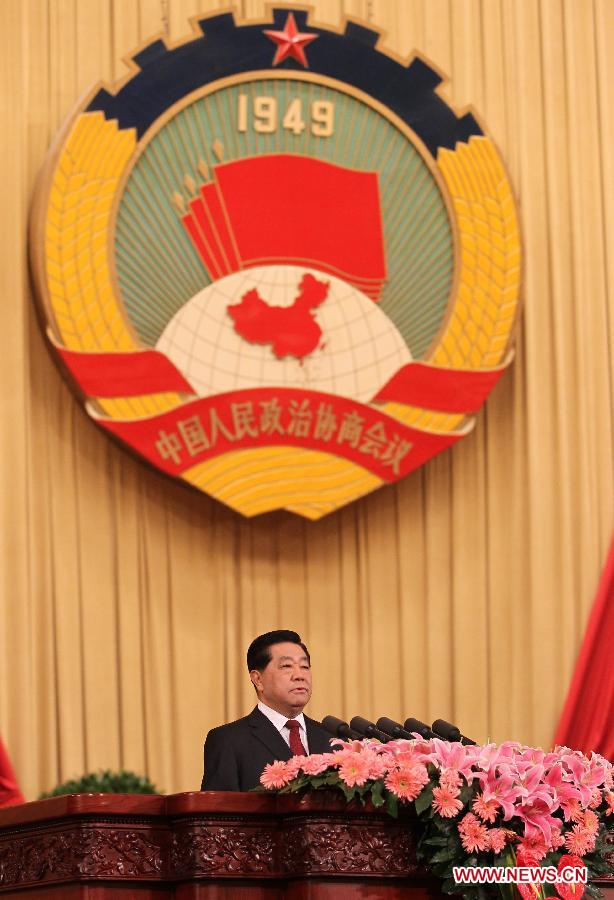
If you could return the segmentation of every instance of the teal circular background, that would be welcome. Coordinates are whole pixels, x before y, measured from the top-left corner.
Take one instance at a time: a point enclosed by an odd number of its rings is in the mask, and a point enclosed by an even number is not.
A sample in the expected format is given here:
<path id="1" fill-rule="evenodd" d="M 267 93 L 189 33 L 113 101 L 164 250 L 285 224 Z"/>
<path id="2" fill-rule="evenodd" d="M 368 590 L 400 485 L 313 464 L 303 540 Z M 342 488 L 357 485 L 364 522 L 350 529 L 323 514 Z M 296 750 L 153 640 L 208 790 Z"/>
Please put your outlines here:
<path id="1" fill-rule="evenodd" d="M 378 110 L 344 92 L 320 83 L 284 77 L 262 78 L 212 89 L 177 112 L 148 139 L 128 177 L 119 204 L 115 226 L 115 262 L 119 285 L 126 312 L 143 346 L 153 347 L 172 316 L 211 281 L 181 222 L 171 197 L 179 192 L 187 199 L 186 176 L 197 185 L 203 180 L 198 165 L 204 163 L 210 171 L 220 161 L 212 149 L 218 141 L 225 161 L 272 153 L 294 153 L 322 159 L 348 168 L 378 172 L 387 269 L 387 277 L 379 304 L 405 339 L 414 359 L 425 356 L 446 315 L 455 264 L 452 229 L 441 190 L 424 159 L 406 135 Z M 294 98 L 300 98 L 305 116 L 314 101 L 322 100 L 334 103 L 334 131 L 331 137 L 315 137 L 308 126 L 299 135 L 282 127 L 283 113 Z M 256 133 L 250 125 L 244 133 L 237 129 L 238 97 L 246 93 L 251 110 L 255 96 L 275 97 L 280 111 L 278 128 L 271 134 Z"/>

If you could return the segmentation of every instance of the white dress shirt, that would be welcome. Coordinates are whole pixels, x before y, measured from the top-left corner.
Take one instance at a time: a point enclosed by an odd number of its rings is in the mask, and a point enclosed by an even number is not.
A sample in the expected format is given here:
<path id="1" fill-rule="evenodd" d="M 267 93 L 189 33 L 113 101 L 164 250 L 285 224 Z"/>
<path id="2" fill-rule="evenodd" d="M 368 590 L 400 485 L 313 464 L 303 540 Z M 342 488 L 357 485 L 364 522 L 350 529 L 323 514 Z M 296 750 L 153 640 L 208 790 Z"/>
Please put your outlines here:
<path id="1" fill-rule="evenodd" d="M 290 746 L 290 730 L 285 726 L 289 718 L 293 718 L 298 722 L 300 727 L 299 732 L 300 738 L 307 755 L 309 751 L 306 728 L 303 712 L 294 717 L 288 717 L 269 707 L 261 702 L 257 703 L 258 708 L 271 722 L 280 733 L 288 746 Z"/>

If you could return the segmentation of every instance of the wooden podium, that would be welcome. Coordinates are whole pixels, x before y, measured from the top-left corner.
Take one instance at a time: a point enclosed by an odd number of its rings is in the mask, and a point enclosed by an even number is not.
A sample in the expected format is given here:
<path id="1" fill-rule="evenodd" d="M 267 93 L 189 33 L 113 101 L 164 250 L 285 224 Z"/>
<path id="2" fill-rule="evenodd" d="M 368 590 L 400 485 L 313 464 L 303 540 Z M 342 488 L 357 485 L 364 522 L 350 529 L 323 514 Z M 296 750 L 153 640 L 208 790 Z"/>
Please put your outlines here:
<path id="1" fill-rule="evenodd" d="M 224 898 L 247 900 L 287 898 L 294 900 L 405 898 L 416 900 L 442 897 L 437 880 L 428 877 L 416 862 L 411 813 L 396 821 L 380 811 L 346 803 L 341 794 L 321 793 L 306 796 L 197 792 L 167 796 L 91 794 L 65 796 L 0 810 L 0 896 L 51 900 L 129 900 Z M 614 900 L 614 878 L 604 878 L 598 883 L 609 900 Z M 614 852 L 614 830 L 609 834 Z"/>
<path id="2" fill-rule="evenodd" d="M 202 898 L 328 900 L 332 898 L 413 898 L 440 897 L 437 881 L 427 877 L 415 862 L 415 847 L 410 818 L 394 820 L 382 812 L 346 804 L 341 794 L 313 794 L 301 799 L 290 795 L 197 792 L 167 796 L 141 795 L 84 794 L 59 797 L 0 810 L 0 897 L 106 900 L 161 900 L 168 897 L 195 900 Z"/>

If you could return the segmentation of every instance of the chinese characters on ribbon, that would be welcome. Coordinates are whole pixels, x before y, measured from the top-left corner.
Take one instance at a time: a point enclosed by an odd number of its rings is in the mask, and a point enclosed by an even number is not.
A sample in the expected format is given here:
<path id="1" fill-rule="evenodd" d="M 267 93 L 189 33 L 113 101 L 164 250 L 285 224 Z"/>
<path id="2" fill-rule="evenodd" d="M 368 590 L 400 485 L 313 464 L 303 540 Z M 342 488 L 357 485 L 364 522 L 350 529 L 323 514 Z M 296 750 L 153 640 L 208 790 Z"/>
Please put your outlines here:
<path id="1" fill-rule="evenodd" d="M 198 457 L 216 455 L 213 451 L 223 452 L 241 447 L 280 444 L 308 446 L 345 457 L 350 456 L 358 462 L 362 459 L 368 469 L 375 460 L 382 469 L 389 469 L 389 479 L 401 476 L 403 462 L 414 445 L 394 429 L 395 421 L 371 407 L 348 408 L 347 401 L 334 402 L 328 399 L 276 395 L 255 400 L 233 401 L 222 404 L 218 402 L 182 418 L 178 418 L 158 431 L 155 437 L 155 449 L 160 459 L 182 467 L 195 463 Z"/>

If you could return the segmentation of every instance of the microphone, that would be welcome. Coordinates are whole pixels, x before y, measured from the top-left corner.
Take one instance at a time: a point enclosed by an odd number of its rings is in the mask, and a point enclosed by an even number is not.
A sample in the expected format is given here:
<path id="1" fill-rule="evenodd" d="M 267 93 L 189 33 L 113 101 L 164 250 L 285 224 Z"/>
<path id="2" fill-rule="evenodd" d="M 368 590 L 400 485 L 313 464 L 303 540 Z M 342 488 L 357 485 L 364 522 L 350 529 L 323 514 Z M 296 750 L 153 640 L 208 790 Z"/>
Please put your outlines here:
<path id="1" fill-rule="evenodd" d="M 332 715 L 328 715 L 322 720 L 321 724 L 326 730 L 334 736 L 348 740 L 353 740 L 355 739 L 362 740 L 363 735 L 351 729 L 348 723 Z"/>
<path id="2" fill-rule="evenodd" d="M 394 739 L 402 738 L 405 739 L 414 739 L 411 733 L 402 727 L 402 725 L 391 719 L 386 717 L 382 717 L 377 720 L 376 727 Z"/>
<path id="3" fill-rule="evenodd" d="M 460 741 L 461 735 L 459 728 L 443 719 L 437 719 L 432 724 L 432 731 L 439 737 L 452 742 Z"/>
<path id="4" fill-rule="evenodd" d="M 378 739 L 383 743 L 388 742 L 391 738 L 377 727 L 374 723 L 360 716 L 354 716 L 350 722 L 350 727 L 365 737 Z"/>
<path id="5" fill-rule="evenodd" d="M 417 732 L 423 739 L 429 739 L 435 736 L 428 725 L 415 718 L 409 718 L 405 720 L 404 727 L 408 732 Z"/>
<path id="6" fill-rule="evenodd" d="M 436 735 L 448 741 L 459 741 L 466 746 L 476 746 L 476 742 L 469 738 L 461 734 L 459 729 L 455 726 L 441 719 L 439 719 L 433 722 L 432 729 L 436 734 Z"/>

